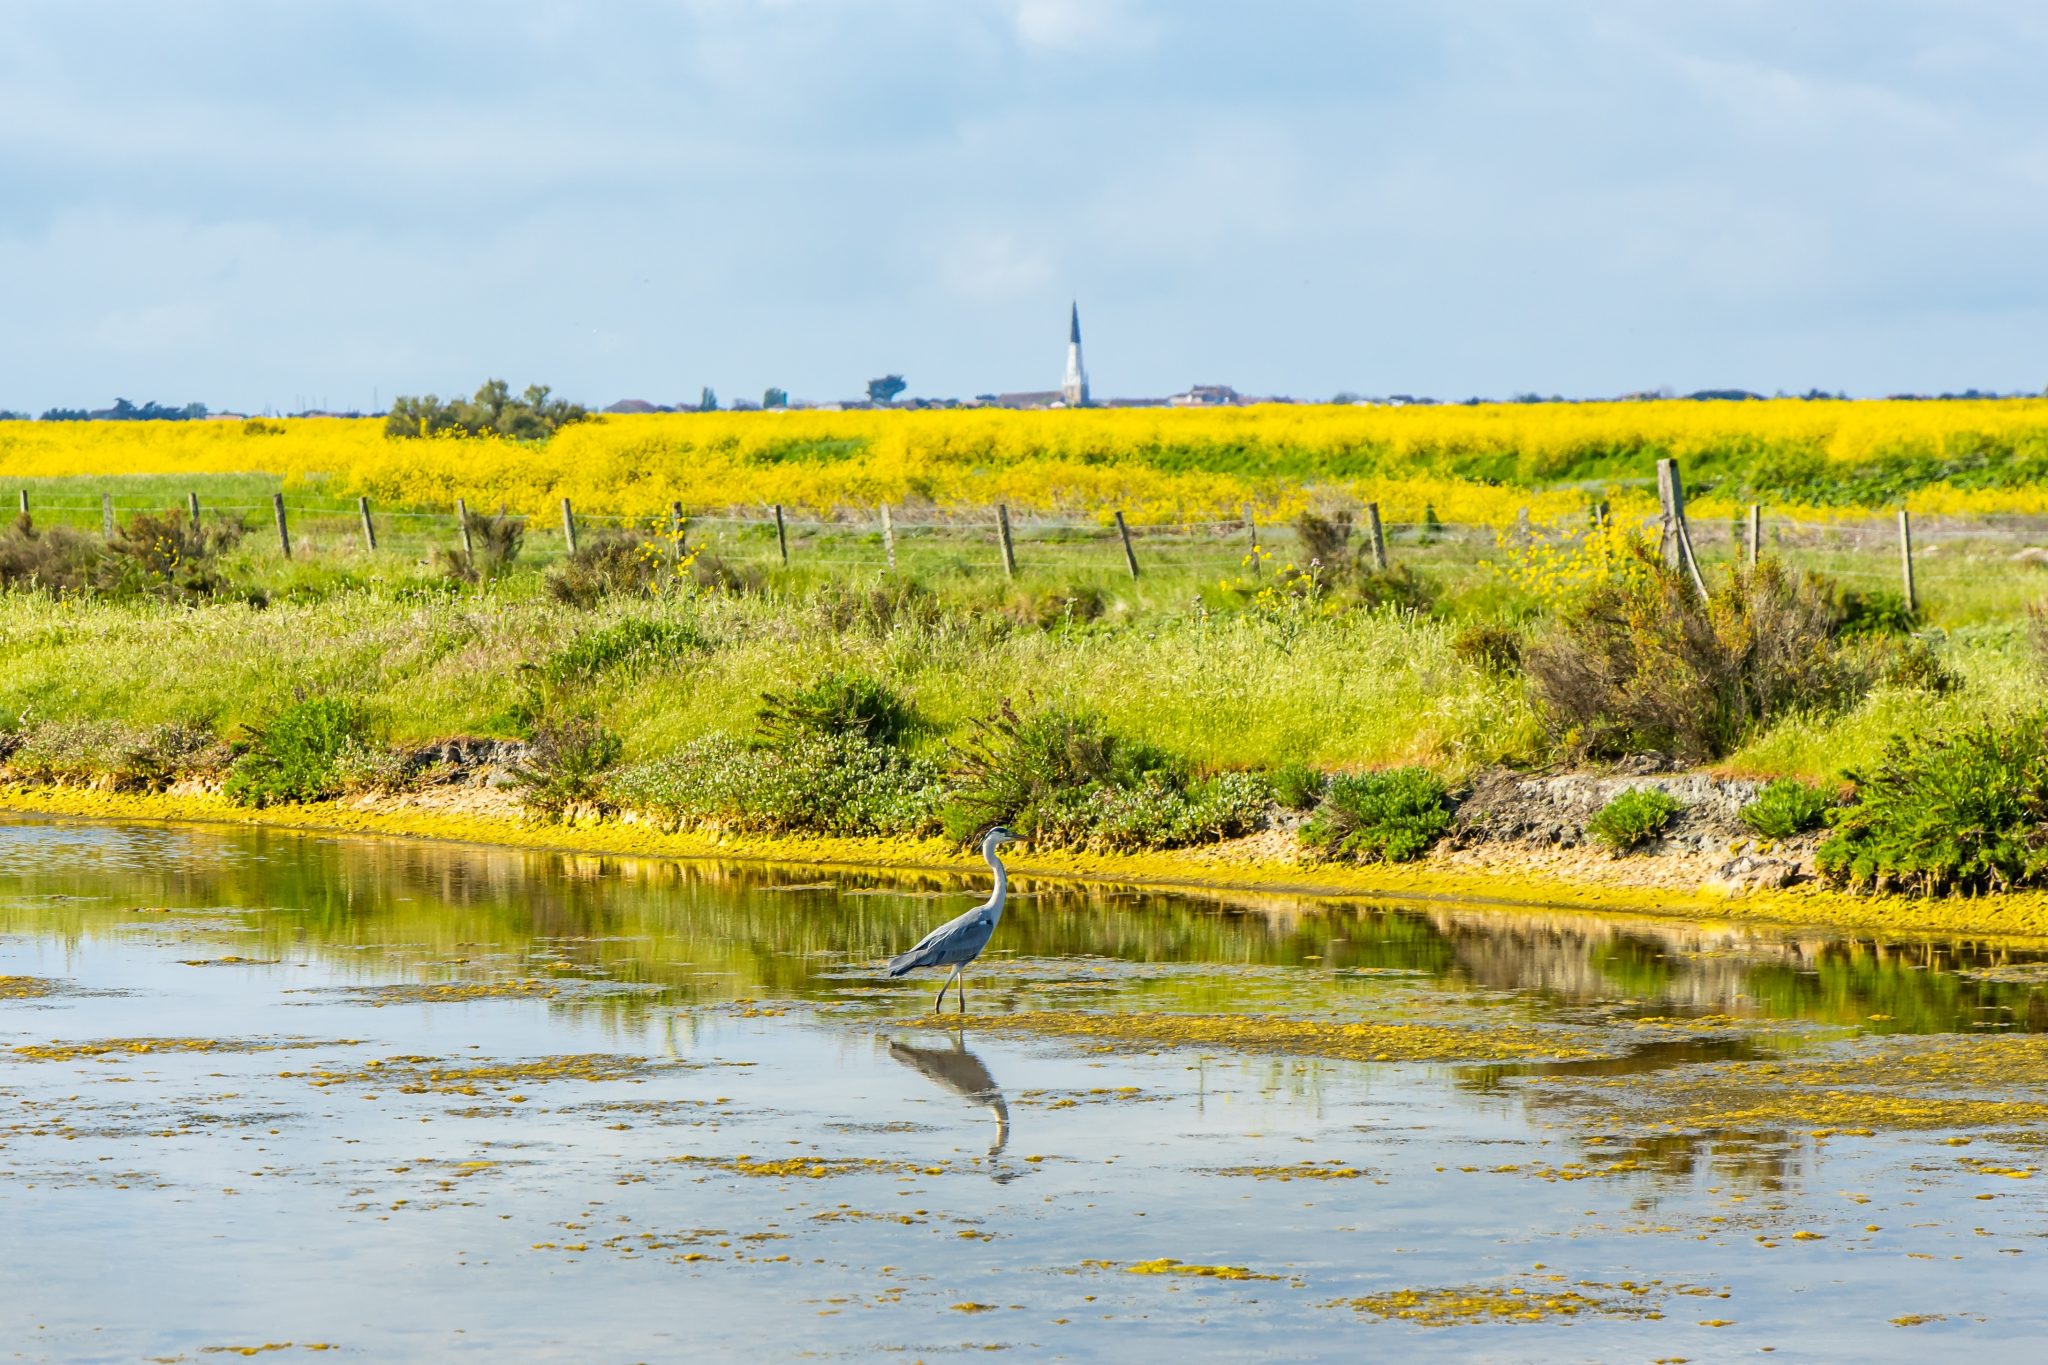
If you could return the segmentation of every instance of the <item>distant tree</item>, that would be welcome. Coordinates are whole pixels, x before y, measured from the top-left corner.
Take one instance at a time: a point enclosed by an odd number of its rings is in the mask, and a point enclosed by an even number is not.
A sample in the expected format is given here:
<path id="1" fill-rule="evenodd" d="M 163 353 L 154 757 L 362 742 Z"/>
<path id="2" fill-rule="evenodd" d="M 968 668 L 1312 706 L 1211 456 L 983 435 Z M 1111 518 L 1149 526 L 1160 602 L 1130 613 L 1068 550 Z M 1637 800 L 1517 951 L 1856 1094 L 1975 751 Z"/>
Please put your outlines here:
<path id="1" fill-rule="evenodd" d="M 779 387 L 770 387 L 765 390 L 762 402 L 763 409 L 779 409 L 788 407 L 788 396 L 787 391 Z"/>
<path id="2" fill-rule="evenodd" d="M 385 422 L 385 436 L 395 439 L 430 437 L 448 431 L 473 436 L 489 432 L 514 440 L 542 440 L 568 424 L 587 420 L 591 415 L 582 406 L 553 398 L 549 386 L 531 385 L 519 396 L 514 398 L 506 381 L 491 379 L 479 388 L 471 401 L 441 400 L 434 394 L 394 398 Z"/>
<path id="3" fill-rule="evenodd" d="M 83 421 L 90 420 L 91 415 L 87 410 L 74 408 L 51 408 L 41 413 L 41 421 Z"/>
<path id="4" fill-rule="evenodd" d="M 31 414 L 10 410 L 0 409 L 0 421 L 26 421 L 31 420 Z"/>
<path id="5" fill-rule="evenodd" d="M 891 374 L 880 378 L 870 380 L 867 385 L 867 393 L 870 400 L 879 404 L 889 404 L 906 389 L 907 384 L 901 375 Z"/>
<path id="6" fill-rule="evenodd" d="M 1333 405 L 1351 405 L 1362 401 L 1360 395 L 1352 391 L 1344 390 L 1334 395 L 1330 401 Z"/>
<path id="7" fill-rule="evenodd" d="M 710 412 L 717 411 L 719 406 L 717 397 L 714 390 L 707 386 L 702 389 L 698 410 L 702 412 Z"/>

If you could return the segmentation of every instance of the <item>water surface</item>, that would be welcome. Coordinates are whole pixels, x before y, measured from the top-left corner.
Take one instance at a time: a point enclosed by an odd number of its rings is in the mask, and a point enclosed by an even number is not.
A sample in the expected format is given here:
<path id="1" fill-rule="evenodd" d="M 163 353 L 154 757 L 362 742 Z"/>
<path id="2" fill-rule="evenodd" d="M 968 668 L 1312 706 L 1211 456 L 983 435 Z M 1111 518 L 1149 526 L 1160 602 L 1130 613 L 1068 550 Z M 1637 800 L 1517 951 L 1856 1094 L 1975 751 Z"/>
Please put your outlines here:
<path id="1" fill-rule="evenodd" d="M 2048 1337 L 2040 1153 L 2048 1131 L 2048 954 L 2004 943 L 1881 940 L 1663 920 L 1045 886 L 1026 880 L 971 983 L 966 1025 L 932 1026 L 932 980 L 886 981 L 876 964 L 984 894 L 975 879 L 669 863 L 266 832 L 10 820 L 0 827 L 0 1359 L 201 1361 L 271 1345 L 261 1358 L 651 1360 L 707 1356 L 936 1358 L 993 1346 L 1051 1358 L 1723 1359 L 1737 1357 L 2036 1359 Z"/>

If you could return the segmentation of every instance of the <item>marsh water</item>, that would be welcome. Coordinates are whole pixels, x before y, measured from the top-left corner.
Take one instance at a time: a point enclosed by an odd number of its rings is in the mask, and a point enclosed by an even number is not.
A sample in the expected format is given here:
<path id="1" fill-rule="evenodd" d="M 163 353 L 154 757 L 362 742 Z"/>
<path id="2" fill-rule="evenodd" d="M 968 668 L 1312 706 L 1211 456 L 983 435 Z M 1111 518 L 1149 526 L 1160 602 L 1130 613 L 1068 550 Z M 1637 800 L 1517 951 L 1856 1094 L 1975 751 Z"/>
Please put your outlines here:
<path id="1" fill-rule="evenodd" d="M 0 1359 L 95 1361 L 322 1358 L 607 1361 L 793 1357 L 933 1359 L 991 1347 L 1047 1358 L 1582 1360 L 2037 1358 L 2048 1348 L 2048 1212 L 2037 1171 L 2048 1129 L 2048 949 L 1943 939 L 1893 941 L 1666 919 L 1018 884 L 992 948 L 970 977 L 966 1023 L 931 1019 L 932 980 L 887 981 L 878 962 L 984 894 L 977 879 L 645 861 L 198 827 L 117 827 L 10 817 L 0 831 Z"/>

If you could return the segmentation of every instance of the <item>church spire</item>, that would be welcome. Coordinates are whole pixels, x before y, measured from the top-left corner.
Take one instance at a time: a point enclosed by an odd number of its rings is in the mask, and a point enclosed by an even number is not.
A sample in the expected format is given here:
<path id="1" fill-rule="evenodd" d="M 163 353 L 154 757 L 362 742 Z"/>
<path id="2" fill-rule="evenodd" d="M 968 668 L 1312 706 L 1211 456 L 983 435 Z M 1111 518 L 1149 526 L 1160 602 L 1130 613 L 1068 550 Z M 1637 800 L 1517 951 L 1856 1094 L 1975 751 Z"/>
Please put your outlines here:
<path id="1" fill-rule="evenodd" d="M 1089 402 L 1088 382 L 1082 361 L 1081 340 L 1078 318 L 1078 303 L 1074 301 L 1070 317 L 1070 336 L 1065 375 L 1061 388 L 1062 401 L 1069 407 L 1086 406 Z"/>

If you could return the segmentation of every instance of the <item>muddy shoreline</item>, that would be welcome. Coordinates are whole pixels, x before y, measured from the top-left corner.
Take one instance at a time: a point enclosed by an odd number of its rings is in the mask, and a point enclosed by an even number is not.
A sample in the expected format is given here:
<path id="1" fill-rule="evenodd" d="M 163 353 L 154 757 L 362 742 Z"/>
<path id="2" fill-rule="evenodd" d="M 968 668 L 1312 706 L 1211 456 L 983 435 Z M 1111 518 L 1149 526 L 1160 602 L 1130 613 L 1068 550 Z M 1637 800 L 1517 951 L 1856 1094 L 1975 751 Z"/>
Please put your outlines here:
<path id="1" fill-rule="evenodd" d="M 1017 876 L 1141 886 L 1261 890 L 1333 897 L 1370 897 L 1602 911 L 1905 933 L 1972 934 L 2048 938 L 2048 892 L 1931 900 L 1836 893 L 1810 879 L 1812 840 L 1773 845 L 1736 832 L 1733 815 L 1751 782 L 1684 773 L 1527 778 L 1516 802 L 1479 788 L 1466 800 L 1455 836 L 1414 864 L 1353 866 L 1306 859 L 1284 827 L 1213 846 L 1136 854 L 1021 849 L 1009 862 Z M 543 826 L 525 818 L 514 796 L 502 788 L 465 782 L 415 792 L 255 810 L 235 806 L 209 789 L 126 794 L 86 786 L 0 785 L 0 811 L 108 822 L 165 821 L 424 839 L 612 856 L 856 867 L 909 871 L 973 871 L 979 861 L 942 840 L 823 837 L 763 837 L 665 831 L 630 814 Z M 1688 810 L 1666 837 L 1647 850 L 1618 859 L 1579 840 L 1557 840 L 1542 820 L 1562 826 L 1579 807 L 1597 808 L 1608 786 L 1668 785 L 1688 797 Z"/>

